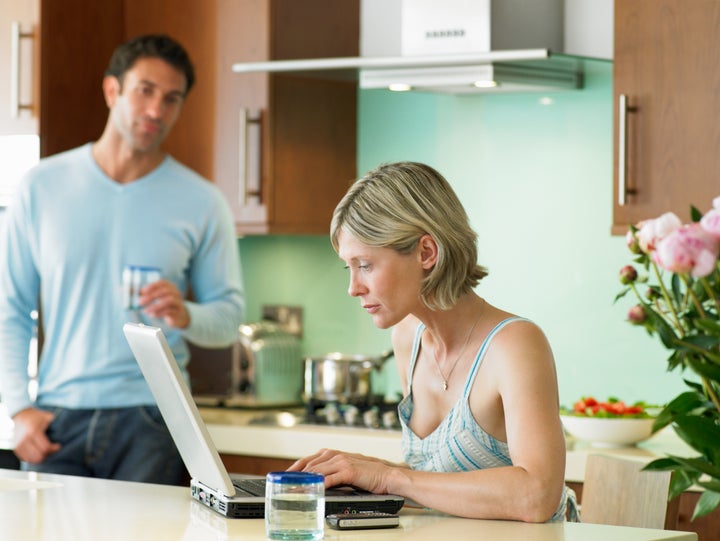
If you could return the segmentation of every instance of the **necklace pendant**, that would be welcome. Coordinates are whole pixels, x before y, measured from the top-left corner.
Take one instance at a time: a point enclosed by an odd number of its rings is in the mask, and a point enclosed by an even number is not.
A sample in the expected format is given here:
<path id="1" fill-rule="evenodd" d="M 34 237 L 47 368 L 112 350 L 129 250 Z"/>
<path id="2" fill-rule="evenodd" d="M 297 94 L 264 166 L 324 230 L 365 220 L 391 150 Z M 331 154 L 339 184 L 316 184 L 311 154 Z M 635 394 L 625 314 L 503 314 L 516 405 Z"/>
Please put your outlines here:
<path id="1" fill-rule="evenodd" d="M 445 391 L 449 388 L 448 387 L 447 381 L 443 380 L 442 387 L 443 387 L 443 391 Z"/>

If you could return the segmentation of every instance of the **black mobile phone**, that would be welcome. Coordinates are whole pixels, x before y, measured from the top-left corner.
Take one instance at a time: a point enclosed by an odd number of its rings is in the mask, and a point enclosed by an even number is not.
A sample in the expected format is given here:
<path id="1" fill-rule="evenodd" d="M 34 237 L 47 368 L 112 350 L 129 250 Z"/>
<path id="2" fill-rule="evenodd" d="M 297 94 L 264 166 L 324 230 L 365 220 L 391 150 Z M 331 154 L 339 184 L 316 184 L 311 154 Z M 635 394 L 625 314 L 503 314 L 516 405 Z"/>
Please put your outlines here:
<path id="1" fill-rule="evenodd" d="M 330 528 L 340 530 L 363 529 L 391 528 L 399 526 L 399 518 L 397 514 L 378 512 L 357 512 L 351 513 L 331 514 L 326 517 L 326 522 Z"/>

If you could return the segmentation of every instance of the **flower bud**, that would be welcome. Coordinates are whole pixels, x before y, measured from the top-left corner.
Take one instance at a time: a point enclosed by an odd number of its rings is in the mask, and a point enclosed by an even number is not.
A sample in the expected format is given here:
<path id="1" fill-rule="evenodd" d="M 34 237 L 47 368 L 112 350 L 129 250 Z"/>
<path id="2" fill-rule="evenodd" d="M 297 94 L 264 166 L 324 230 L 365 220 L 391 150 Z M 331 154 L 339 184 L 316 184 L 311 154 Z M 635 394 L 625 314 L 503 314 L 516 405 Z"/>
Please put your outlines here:
<path id="1" fill-rule="evenodd" d="M 660 291 L 655 287 L 649 287 L 646 292 L 645 296 L 649 301 L 653 301 L 659 298 L 661 295 Z"/>
<path id="2" fill-rule="evenodd" d="M 620 271 L 619 275 L 621 283 L 625 285 L 635 282 L 638 276 L 636 269 L 630 265 L 625 265 Z"/>
<path id="3" fill-rule="evenodd" d="M 626 244 L 631 253 L 636 254 L 641 253 L 640 245 L 635 232 L 636 231 L 630 230 L 626 233 L 625 241 L 626 239 Z"/>
<path id="4" fill-rule="evenodd" d="M 646 314 L 644 309 L 642 305 L 636 305 L 631 307 L 628 312 L 627 317 L 630 322 L 634 324 L 641 324 L 645 322 L 646 318 Z"/>

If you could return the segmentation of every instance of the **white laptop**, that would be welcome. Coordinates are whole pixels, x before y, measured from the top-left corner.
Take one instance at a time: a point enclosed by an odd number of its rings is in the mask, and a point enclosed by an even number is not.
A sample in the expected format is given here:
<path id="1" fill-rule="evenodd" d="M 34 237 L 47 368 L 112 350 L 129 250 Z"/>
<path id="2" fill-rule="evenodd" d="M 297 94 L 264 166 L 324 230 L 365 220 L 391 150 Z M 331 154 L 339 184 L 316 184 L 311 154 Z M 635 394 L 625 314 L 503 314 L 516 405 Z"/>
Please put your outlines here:
<path id="1" fill-rule="evenodd" d="M 134 323 L 126 323 L 123 329 L 131 349 L 153 394 L 158 406 L 191 477 L 191 497 L 227 517 L 236 518 L 260 518 L 264 516 L 264 478 L 254 478 L 246 476 L 232 476 L 228 474 L 213 443 L 170 348 L 160 328 Z M 396 495 L 382 495 L 361 491 L 353 487 L 334 487 L 326 491 L 326 514 L 369 511 L 396 513 L 404 505 L 404 498 Z"/>

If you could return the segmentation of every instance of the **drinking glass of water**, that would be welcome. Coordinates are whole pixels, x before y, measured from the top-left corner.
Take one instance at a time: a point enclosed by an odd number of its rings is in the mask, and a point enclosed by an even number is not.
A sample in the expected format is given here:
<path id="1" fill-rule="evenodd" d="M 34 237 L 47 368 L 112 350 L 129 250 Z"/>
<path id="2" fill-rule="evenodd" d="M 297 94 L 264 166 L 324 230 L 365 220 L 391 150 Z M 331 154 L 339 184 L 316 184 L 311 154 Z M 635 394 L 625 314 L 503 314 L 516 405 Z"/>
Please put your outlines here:
<path id="1" fill-rule="evenodd" d="M 274 540 L 290 541 L 313 540 L 323 539 L 324 531 L 325 503 L 324 486 L 324 475 L 306 472 L 283 472 L 269 472 L 266 477 L 265 525 L 267 537 Z"/>

